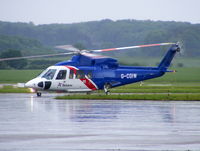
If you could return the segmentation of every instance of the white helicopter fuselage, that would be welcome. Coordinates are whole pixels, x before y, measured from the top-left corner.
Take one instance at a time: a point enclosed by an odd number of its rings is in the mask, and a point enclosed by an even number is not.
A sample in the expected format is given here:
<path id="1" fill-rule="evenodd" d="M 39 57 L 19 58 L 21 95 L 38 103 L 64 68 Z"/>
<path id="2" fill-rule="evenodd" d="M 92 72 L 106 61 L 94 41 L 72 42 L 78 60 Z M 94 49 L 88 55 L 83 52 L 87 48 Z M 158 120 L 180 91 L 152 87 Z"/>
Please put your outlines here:
<path id="1" fill-rule="evenodd" d="M 37 91 L 44 91 L 42 90 L 49 91 L 55 91 L 74 92 L 90 92 L 90 91 L 98 89 L 96 85 L 93 83 L 91 79 L 90 79 L 86 76 L 83 78 L 77 78 L 77 74 L 74 73 L 76 72 L 71 73 L 71 71 L 75 71 L 79 70 L 75 67 L 71 66 L 51 66 L 45 70 L 37 77 L 25 83 L 25 87 L 32 88 Z M 90 86 L 93 85 L 92 87 Z"/>

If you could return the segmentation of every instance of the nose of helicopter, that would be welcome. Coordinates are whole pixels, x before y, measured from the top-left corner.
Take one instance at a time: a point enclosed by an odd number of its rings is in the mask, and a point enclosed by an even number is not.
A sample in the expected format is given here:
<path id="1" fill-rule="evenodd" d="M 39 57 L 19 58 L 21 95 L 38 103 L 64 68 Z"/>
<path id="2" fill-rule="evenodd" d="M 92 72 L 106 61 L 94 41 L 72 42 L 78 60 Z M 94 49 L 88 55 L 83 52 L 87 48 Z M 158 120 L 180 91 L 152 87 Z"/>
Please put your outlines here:
<path id="1" fill-rule="evenodd" d="M 46 90 L 50 88 L 52 83 L 51 81 L 45 81 L 44 79 L 38 78 L 33 79 L 31 80 L 26 83 L 25 82 L 25 87 L 29 88 L 40 89 L 45 89 Z"/>
<path id="2" fill-rule="evenodd" d="M 25 83 L 25 87 L 30 88 L 34 88 L 36 85 L 34 78 L 33 80 L 27 81 L 29 82 Z"/>
<path id="3" fill-rule="evenodd" d="M 37 79 L 33 79 L 31 80 L 26 83 L 25 82 L 25 87 L 30 88 L 37 88 L 38 79 L 37 81 Z"/>

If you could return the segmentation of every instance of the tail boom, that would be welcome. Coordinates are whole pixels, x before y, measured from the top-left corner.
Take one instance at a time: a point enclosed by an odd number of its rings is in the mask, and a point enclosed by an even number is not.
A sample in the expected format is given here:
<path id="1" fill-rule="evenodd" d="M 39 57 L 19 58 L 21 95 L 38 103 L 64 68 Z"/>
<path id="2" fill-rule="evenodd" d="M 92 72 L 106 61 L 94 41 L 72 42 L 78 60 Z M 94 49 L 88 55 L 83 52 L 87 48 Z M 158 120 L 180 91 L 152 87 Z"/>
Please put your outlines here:
<path id="1" fill-rule="evenodd" d="M 173 44 L 168 51 L 158 66 L 158 69 L 163 71 L 167 71 L 167 69 L 170 65 L 176 53 L 176 52 L 180 52 L 180 46 L 179 48 L 178 44 Z"/>

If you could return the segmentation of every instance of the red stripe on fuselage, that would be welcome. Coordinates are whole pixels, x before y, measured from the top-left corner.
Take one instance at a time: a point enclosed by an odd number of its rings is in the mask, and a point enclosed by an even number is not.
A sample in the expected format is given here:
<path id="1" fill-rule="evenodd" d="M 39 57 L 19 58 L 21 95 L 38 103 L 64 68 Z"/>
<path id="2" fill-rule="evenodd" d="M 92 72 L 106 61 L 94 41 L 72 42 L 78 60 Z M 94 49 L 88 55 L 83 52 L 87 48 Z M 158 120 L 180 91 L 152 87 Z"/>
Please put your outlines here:
<path id="1" fill-rule="evenodd" d="M 77 73 L 77 69 L 75 67 L 69 66 L 64 66 L 67 67 L 69 69 L 74 71 L 74 75 L 75 74 Z"/>
<path id="2" fill-rule="evenodd" d="M 84 78 L 86 79 L 80 79 L 89 89 L 93 90 L 97 90 L 97 89 L 93 83 L 88 79 Z"/>
<path id="3" fill-rule="evenodd" d="M 96 86 L 88 79 L 86 78 L 82 79 L 80 79 L 89 89 L 93 90 L 97 90 Z M 75 75 L 76 75 L 78 69 L 72 66 L 64 66 L 71 70 L 73 70 Z"/>

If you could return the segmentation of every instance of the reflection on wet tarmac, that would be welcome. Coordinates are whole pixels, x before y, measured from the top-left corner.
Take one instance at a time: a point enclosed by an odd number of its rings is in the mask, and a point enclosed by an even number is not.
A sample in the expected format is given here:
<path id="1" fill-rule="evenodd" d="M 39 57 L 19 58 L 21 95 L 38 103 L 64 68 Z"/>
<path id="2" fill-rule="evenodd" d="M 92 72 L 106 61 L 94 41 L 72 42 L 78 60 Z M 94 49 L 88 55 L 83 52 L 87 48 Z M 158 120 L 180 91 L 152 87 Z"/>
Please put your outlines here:
<path id="1" fill-rule="evenodd" d="M 93 150 L 196 150 L 200 149 L 200 102 L 185 102 L 181 101 L 177 102 L 145 101 L 102 100 L 57 100 L 53 99 L 57 94 L 47 94 L 40 98 L 38 98 L 32 94 L 0 94 L 0 150 L 10 150 L 14 151 L 29 150 L 37 150 L 41 151 L 48 150 Z"/>

